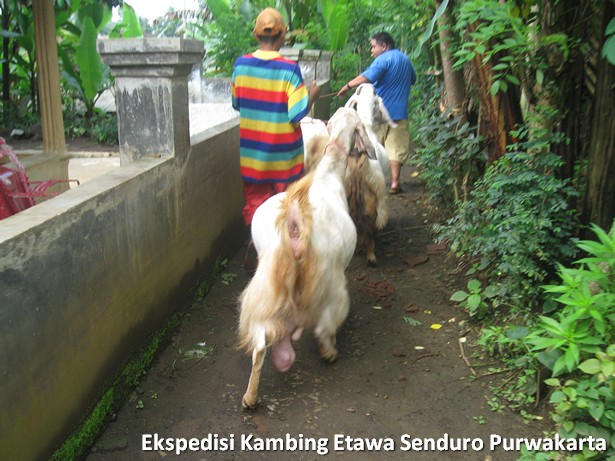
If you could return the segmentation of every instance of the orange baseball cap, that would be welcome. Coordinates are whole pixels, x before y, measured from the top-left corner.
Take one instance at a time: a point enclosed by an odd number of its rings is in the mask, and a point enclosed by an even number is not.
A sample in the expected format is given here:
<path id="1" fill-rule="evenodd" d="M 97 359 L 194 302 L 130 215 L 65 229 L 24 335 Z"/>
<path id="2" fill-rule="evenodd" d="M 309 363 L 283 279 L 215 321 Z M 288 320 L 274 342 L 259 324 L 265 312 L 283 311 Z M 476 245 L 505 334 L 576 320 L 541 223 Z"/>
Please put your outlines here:
<path id="1" fill-rule="evenodd" d="M 253 32 L 255 36 L 275 36 L 286 30 L 286 25 L 280 12 L 273 8 L 266 8 L 259 14 L 256 20 L 256 24 Z"/>

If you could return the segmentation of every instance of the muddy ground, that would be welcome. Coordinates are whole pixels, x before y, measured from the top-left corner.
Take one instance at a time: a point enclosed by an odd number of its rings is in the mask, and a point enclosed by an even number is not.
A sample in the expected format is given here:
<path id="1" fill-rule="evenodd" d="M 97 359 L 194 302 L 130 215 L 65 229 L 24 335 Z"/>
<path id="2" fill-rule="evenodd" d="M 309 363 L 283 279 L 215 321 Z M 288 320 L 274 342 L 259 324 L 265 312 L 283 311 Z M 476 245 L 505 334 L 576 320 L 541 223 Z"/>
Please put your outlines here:
<path id="1" fill-rule="evenodd" d="M 313 337 L 305 333 L 297 346 L 297 361 L 287 374 L 278 373 L 267 357 L 260 385 L 260 405 L 256 411 L 246 412 L 240 407 L 251 367 L 250 358 L 235 349 L 238 295 L 250 279 L 241 268 L 244 248 L 229 263 L 224 274 L 203 300 L 189 314 L 128 403 L 119 412 L 87 456 L 88 461 L 125 461 L 171 459 L 178 457 L 168 444 L 155 445 L 153 436 L 145 439 L 148 450 L 142 451 L 143 435 L 157 433 L 160 438 L 197 438 L 219 443 L 205 451 L 185 451 L 179 458 L 185 460 L 314 460 L 323 457 L 334 460 L 514 460 L 519 456 L 519 451 L 490 450 L 491 438 L 541 437 L 545 422 L 527 423 L 519 416 L 507 410 L 493 412 L 487 402 L 490 385 L 502 386 L 500 374 L 488 374 L 480 365 L 477 348 L 466 342 L 461 350 L 459 339 L 475 333 L 464 312 L 448 298 L 465 283 L 456 261 L 432 241 L 429 227 L 435 219 L 425 206 L 425 192 L 419 176 L 412 175 L 410 168 L 403 168 L 403 193 L 389 198 L 390 223 L 377 239 L 378 268 L 367 267 L 365 253 L 356 254 L 347 272 L 351 297 L 351 313 L 338 335 L 339 360 L 332 365 L 320 361 Z M 421 450 L 409 443 L 427 438 L 439 439 L 436 450 Z M 365 439 L 385 439 L 380 449 L 368 449 Z M 285 442 L 285 449 L 260 450 L 280 438 Z M 454 452 L 460 437 L 471 440 L 474 445 Z M 294 442 L 310 445 L 291 450 Z M 245 445 L 241 439 L 252 436 Z"/>

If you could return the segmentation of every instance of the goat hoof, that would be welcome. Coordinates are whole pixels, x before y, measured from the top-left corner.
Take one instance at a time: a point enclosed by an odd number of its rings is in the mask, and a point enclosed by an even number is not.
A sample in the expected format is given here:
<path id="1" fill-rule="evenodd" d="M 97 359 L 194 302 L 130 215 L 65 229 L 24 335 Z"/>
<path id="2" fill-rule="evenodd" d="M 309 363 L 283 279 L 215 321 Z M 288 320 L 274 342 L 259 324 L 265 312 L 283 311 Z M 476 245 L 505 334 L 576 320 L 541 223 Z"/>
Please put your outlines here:
<path id="1" fill-rule="evenodd" d="M 369 267 L 377 267 L 378 265 L 377 259 L 375 258 L 371 259 L 368 259 L 367 262 Z"/>
<path id="2" fill-rule="evenodd" d="M 253 399 L 248 397 L 245 394 L 242 400 L 242 406 L 244 410 L 246 410 L 251 411 L 256 409 L 258 405 L 258 399 Z"/>
<path id="3" fill-rule="evenodd" d="M 335 348 L 331 350 L 326 350 L 328 351 L 321 350 L 320 353 L 321 357 L 326 361 L 330 363 L 332 363 L 336 361 L 338 357 L 338 352 Z"/>

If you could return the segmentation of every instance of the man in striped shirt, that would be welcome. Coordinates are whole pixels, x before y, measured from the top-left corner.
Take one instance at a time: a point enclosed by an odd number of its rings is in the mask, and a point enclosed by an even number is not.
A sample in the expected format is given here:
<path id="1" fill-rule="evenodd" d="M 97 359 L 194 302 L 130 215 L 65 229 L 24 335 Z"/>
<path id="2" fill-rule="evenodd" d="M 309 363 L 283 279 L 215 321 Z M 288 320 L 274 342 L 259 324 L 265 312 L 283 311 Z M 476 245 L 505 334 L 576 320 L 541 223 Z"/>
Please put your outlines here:
<path id="1" fill-rule="evenodd" d="M 319 90 L 315 85 L 308 90 L 304 82 L 298 64 L 283 57 L 279 52 L 285 40 L 286 26 L 280 13 L 272 8 L 266 8 L 258 16 L 254 33 L 259 42 L 259 49 L 236 60 L 232 77 L 232 105 L 240 114 L 240 165 L 246 203 L 243 213 L 245 223 L 250 226 L 254 210 L 269 197 L 286 189 L 287 185 L 303 175 L 304 149 L 300 121 L 306 115 Z"/>
<path id="2" fill-rule="evenodd" d="M 286 25 L 279 11 L 267 7 L 258 15 L 253 33 L 260 46 L 255 52 L 240 57 L 236 60 L 232 76 L 232 105 L 240 114 L 240 166 L 245 204 L 242 214 L 246 225 L 250 226 L 254 212 L 263 202 L 276 193 L 284 191 L 289 184 L 304 174 L 304 149 L 300 122 L 307 114 L 313 102 L 320 95 L 320 88 L 314 84 L 308 89 L 303 80 L 298 64 L 283 57 L 279 52 L 285 40 Z"/>

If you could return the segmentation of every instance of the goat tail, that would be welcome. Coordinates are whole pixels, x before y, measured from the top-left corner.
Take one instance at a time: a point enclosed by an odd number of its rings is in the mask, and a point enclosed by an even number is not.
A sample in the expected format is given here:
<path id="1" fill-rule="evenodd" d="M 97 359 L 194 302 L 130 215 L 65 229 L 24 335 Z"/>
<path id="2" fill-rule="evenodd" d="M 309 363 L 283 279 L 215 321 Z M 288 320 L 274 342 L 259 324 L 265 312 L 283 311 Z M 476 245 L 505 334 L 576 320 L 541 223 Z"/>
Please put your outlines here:
<path id="1" fill-rule="evenodd" d="M 239 299 L 241 308 L 237 333 L 238 337 L 237 348 L 250 353 L 258 346 L 264 331 L 267 347 L 281 339 L 286 333 L 286 323 L 288 304 L 286 300 L 287 295 L 285 291 L 272 290 L 270 279 L 271 275 L 257 272 L 241 294 Z M 269 260 L 268 265 L 276 270 L 274 263 Z"/>
<path id="2" fill-rule="evenodd" d="M 316 262 L 312 245 L 312 234 L 313 222 L 312 209 L 309 199 L 309 190 L 313 182 L 313 175 L 310 173 L 287 189 L 287 195 L 282 205 L 282 212 L 278 218 L 276 226 L 280 235 L 281 243 L 276 252 L 275 260 L 277 267 L 272 283 L 276 290 L 284 291 L 287 295 L 287 304 L 298 311 L 306 310 L 313 288 L 312 283 L 315 279 L 314 274 Z"/>

